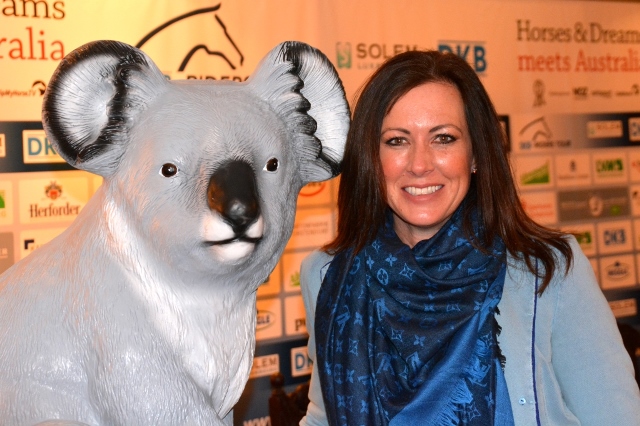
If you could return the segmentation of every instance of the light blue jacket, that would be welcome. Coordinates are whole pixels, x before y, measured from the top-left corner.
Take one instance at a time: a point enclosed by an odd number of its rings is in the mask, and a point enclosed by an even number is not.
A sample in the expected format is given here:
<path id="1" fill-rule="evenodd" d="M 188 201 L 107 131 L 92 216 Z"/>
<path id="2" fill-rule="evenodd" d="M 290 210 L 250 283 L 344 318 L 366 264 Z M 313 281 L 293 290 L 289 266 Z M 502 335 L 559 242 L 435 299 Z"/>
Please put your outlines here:
<path id="1" fill-rule="evenodd" d="M 498 305 L 500 312 L 496 317 L 502 329 L 498 338 L 501 349 L 506 358 L 505 374 L 516 426 L 543 425 L 558 425 L 629 426 L 640 425 L 640 392 L 634 377 L 633 365 L 624 347 L 612 313 L 597 283 L 592 267 L 575 240 L 571 238 L 575 264 L 565 278 L 562 266 L 541 297 L 535 298 L 536 280 L 523 263 L 510 256 L 502 299 Z M 299 424 L 313 426 L 327 424 L 324 406 L 315 359 L 316 355 L 314 335 L 315 306 L 322 279 L 332 258 L 324 252 L 316 251 L 303 261 L 301 269 L 301 285 L 306 311 L 309 336 L 309 356 L 314 362 L 309 395 L 310 401 L 306 417 Z"/>

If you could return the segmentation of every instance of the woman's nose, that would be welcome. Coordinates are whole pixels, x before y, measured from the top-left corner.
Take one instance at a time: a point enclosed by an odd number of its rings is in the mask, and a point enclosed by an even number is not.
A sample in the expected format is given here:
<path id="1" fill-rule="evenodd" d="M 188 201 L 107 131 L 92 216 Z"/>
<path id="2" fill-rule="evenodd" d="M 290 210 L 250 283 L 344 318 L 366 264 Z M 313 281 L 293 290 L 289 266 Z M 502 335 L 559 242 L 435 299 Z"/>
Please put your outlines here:
<path id="1" fill-rule="evenodd" d="M 418 143 L 412 145 L 409 155 L 408 164 L 408 171 L 416 175 L 421 175 L 432 170 L 433 166 L 432 155 L 427 145 L 423 143 Z"/>

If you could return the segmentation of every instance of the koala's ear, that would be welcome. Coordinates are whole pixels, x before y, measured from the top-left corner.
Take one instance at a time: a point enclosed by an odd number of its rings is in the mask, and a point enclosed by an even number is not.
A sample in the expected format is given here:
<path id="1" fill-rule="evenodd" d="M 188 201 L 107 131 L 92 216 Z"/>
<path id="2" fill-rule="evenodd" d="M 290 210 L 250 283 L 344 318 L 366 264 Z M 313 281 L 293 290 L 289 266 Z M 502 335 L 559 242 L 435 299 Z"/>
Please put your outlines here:
<path id="1" fill-rule="evenodd" d="M 74 167 L 107 177 L 115 170 L 128 142 L 128 133 L 136 118 L 151 100 L 164 91 L 169 83 L 148 56 L 138 49 L 117 41 L 96 41 L 77 48 L 62 60 L 51 79 L 44 96 L 42 116 L 43 124 L 49 140 L 61 156 Z"/>
<path id="2" fill-rule="evenodd" d="M 334 67 L 322 52 L 304 43 L 298 42 L 283 42 L 267 54 L 249 80 L 261 97 L 267 101 L 283 120 L 294 140 L 294 149 L 300 161 L 300 172 L 303 183 L 326 180 L 339 174 L 347 134 L 350 122 L 349 107 L 342 84 Z"/>

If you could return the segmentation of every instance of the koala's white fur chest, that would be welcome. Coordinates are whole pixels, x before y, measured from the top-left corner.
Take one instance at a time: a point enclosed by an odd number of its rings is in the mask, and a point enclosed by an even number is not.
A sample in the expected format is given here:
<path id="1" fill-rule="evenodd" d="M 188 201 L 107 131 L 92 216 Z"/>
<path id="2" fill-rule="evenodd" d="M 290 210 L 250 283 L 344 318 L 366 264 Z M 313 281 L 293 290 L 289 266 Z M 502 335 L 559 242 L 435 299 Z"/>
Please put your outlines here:
<path id="1" fill-rule="evenodd" d="M 105 213 L 100 192 L 85 208 L 83 216 L 62 235 L 33 256 L 31 270 L 16 266 L 25 279 L 42 283 L 50 276 L 65 275 L 65 281 L 39 288 L 47 296 L 37 304 L 6 306 L 0 297 L 0 323 L 5 323 L 8 316 L 29 315 L 9 329 L 4 329 L 4 338 L 18 343 L 11 347 L 12 354 L 4 344 L 0 353 L 0 362 L 5 372 L 0 379 L 0 388 L 15 383 L 38 382 L 34 391 L 39 405 L 31 407 L 29 417 L 17 417 L 18 423 L 36 421 L 43 400 L 50 404 L 60 403 L 69 407 L 58 411 L 88 423 L 110 422 L 92 410 L 91 403 L 69 405 L 67 398 L 93 400 L 107 406 L 127 406 L 128 418 L 138 424 L 180 424 L 188 418 L 218 422 L 227 416 L 242 391 L 250 370 L 254 341 L 251 331 L 255 326 L 255 298 L 230 294 L 226 297 L 214 283 L 186 282 L 162 266 L 147 264 L 144 245 L 130 245 L 136 232 L 112 211 Z M 175 407 L 168 418 L 154 417 L 164 404 Z M 85 239 L 80 245 L 75 235 L 94 231 L 96 238 Z M 19 365 L 26 361 L 38 374 L 34 375 Z M 47 327 L 31 328 L 41 318 L 46 320 Z M 62 385 L 67 395 L 49 391 Z M 109 216 L 109 225 L 94 219 Z M 72 246 L 76 255 L 63 254 Z M 153 404 L 148 403 L 149 392 L 153 392 Z M 109 241 L 105 253 L 101 240 Z M 10 286 L 2 291 L 21 291 Z M 85 286 L 90 279 L 90 292 Z M 103 256 L 96 256 L 97 249 Z"/>
<path id="2" fill-rule="evenodd" d="M 252 331 L 255 327 L 255 292 L 238 291 L 226 283 L 220 283 L 212 276 L 192 275 L 186 276 L 168 265 L 150 261 L 157 258 L 152 247 L 144 243 L 133 245 L 129 244 L 130 239 L 146 241 L 130 223 L 133 218 L 125 216 L 126 209 L 109 209 L 108 233 L 117 263 L 112 266 L 119 269 L 129 287 L 125 289 L 135 301 L 130 304 L 136 309 L 136 316 L 142 315 L 148 323 L 148 331 L 159 351 L 163 346 L 168 355 L 181 360 L 180 366 L 197 386 L 211 401 L 217 413 L 225 415 L 231 410 L 247 380 L 251 365 L 254 342 Z M 105 200 L 101 205 L 109 205 L 110 201 Z M 146 309 L 144 313 L 137 311 L 142 308 Z M 133 324 L 139 322 L 131 318 Z"/>

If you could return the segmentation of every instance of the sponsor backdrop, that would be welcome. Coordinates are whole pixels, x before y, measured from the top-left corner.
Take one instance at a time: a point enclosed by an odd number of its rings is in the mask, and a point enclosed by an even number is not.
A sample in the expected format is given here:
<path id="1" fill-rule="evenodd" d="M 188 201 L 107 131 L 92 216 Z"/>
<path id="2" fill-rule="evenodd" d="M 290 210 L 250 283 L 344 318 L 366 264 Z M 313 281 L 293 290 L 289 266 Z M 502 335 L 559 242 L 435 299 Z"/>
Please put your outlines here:
<path id="1" fill-rule="evenodd" d="M 41 129 L 40 112 L 43 92 L 59 60 L 76 47 L 95 39 L 116 39 L 139 47 L 151 56 L 168 78 L 245 80 L 266 52 L 283 40 L 301 40 L 320 48 L 336 66 L 351 100 L 366 77 L 386 58 L 409 49 L 436 49 L 454 53 L 466 59 L 479 74 L 494 101 L 509 135 L 513 170 L 526 211 L 539 222 L 576 232 L 616 316 L 623 322 L 640 325 L 637 309 L 640 277 L 640 148 L 640 71 L 640 3 L 611 1 L 477 0 L 424 1 L 338 0 L 192 0 L 180 2 L 165 0 L 112 1 L 82 0 L 0 0 L 0 271 L 5 269 L 57 235 L 74 219 L 101 182 L 99 178 L 70 168 L 58 157 Z M 281 371 L 289 388 L 308 379 L 311 366 L 306 354 L 306 326 L 299 286 L 299 264 L 305 255 L 331 238 L 335 230 L 334 214 L 336 181 L 306 186 L 300 195 L 294 234 L 271 278 L 258 291 L 257 348 L 252 377 L 236 410 L 237 425 L 268 424 L 269 374 Z"/>

